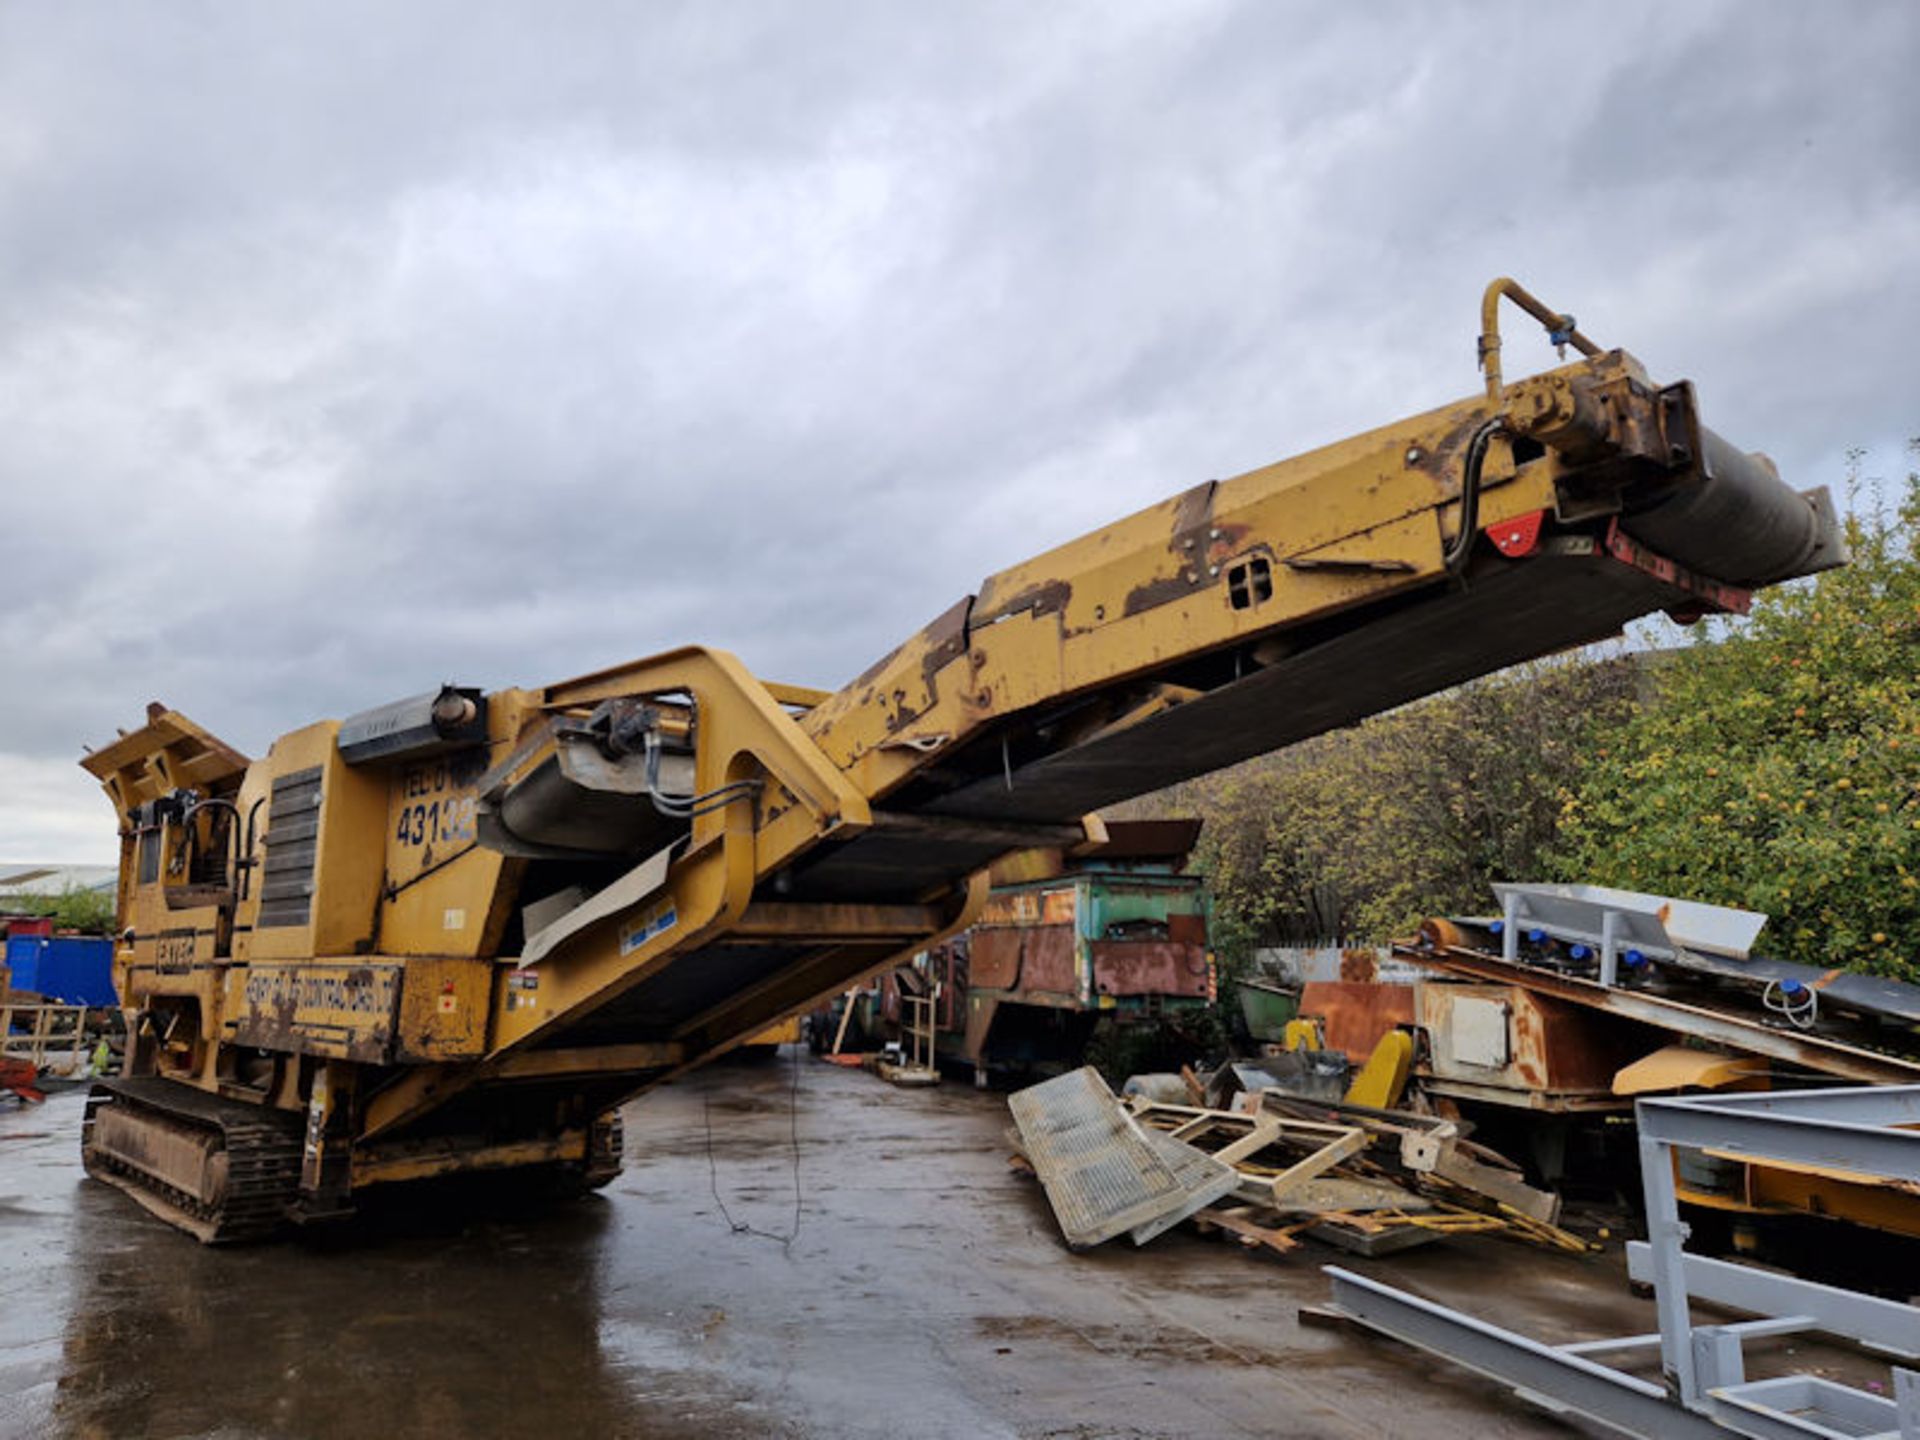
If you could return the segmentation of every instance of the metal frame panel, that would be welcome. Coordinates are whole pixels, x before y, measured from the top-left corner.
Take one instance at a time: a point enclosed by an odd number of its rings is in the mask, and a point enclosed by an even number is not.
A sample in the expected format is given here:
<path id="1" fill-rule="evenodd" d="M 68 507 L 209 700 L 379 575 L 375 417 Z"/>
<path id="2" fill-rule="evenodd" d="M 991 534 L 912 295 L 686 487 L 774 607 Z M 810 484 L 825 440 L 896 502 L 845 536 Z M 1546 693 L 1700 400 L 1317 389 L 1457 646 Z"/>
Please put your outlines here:
<path id="1" fill-rule="evenodd" d="M 1646 948 L 1650 945 L 1665 953 L 1693 949 L 1744 960 L 1769 918 L 1766 914 L 1594 884 L 1496 883 L 1492 887 L 1505 908 L 1509 893 L 1519 901 L 1519 914 L 1549 927 L 1580 932 L 1578 937 L 1597 944 L 1601 935 L 1601 917 L 1610 910 L 1618 916 L 1619 939 Z"/>
<path id="2" fill-rule="evenodd" d="M 1819 1329 L 1900 1358 L 1920 1359 L 1920 1307 L 1709 1257 L 1687 1254 L 1683 1258 L 1687 1290 L 1693 1299 L 1757 1315 L 1796 1315 L 1812 1318 Z M 1652 1280 L 1651 1246 L 1636 1240 L 1626 1245 L 1629 1279 L 1647 1284 Z"/>
<path id="3" fill-rule="evenodd" d="M 1725 1427 L 1760 1440 L 1853 1440 L 1857 1437 L 1899 1436 L 1896 1402 L 1818 1376 L 1794 1374 L 1713 1390 L 1707 1397 L 1708 1412 Z"/>
<path id="4" fill-rule="evenodd" d="M 1920 1124 L 1920 1086 L 1907 1086 L 1688 1098 L 1642 1099 L 1637 1106 L 1639 1132 L 1644 1142 L 1735 1153 L 1750 1158 L 1816 1166 L 1910 1182 L 1920 1182 L 1920 1133 L 1893 1127 Z"/>
<path id="5" fill-rule="evenodd" d="M 1652 1440 L 1721 1440 L 1725 1432 L 1710 1420 L 1672 1405 L 1663 1387 L 1382 1284 L 1330 1265 L 1323 1270 L 1333 1283 L 1333 1306 L 1360 1323 L 1615 1431 Z"/>

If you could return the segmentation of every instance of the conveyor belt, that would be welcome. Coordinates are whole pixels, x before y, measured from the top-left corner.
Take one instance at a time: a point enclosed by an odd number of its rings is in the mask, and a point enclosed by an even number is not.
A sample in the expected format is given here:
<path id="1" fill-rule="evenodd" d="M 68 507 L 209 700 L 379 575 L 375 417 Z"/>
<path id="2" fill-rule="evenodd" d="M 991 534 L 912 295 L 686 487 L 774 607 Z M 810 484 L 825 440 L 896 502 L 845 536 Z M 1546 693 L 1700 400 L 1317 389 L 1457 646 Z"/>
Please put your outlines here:
<path id="1" fill-rule="evenodd" d="M 1702 1002 L 1702 997 L 1679 998 L 1641 987 L 1604 986 L 1594 981 L 1522 964 L 1510 964 L 1497 956 L 1461 947 L 1395 946 L 1395 953 L 1403 958 L 1463 978 L 1490 984 L 1507 984 L 1665 1029 L 1679 1035 L 1772 1059 L 1816 1072 L 1864 1084 L 1920 1084 L 1920 1059 L 1873 1050 L 1827 1036 L 1767 1023 L 1758 1016 L 1747 1016 Z"/>
<path id="2" fill-rule="evenodd" d="M 930 816 L 1013 822 L 1064 823 L 1108 805 L 1263 754 L 1524 660 L 1611 636 L 1630 620 L 1685 601 L 1686 594 L 1603 554 L 1546 554 L 1515 562 L 1490 556 L 1467 577 L 1341 619 L 1298 653 L 1104 739 L 1003 766 L 1000 737 L 988 735 L 946 760 L 893 804 Z M 854 894 L 910 898 L 995 854 L 995 847 L 920 838 L 908 843 L 880 830 L 831 848 L 796 872 L 796 892 L 821 899 Z M 1023 745 L 1009 740 L 1009 754 L 1019 756 Z"/>

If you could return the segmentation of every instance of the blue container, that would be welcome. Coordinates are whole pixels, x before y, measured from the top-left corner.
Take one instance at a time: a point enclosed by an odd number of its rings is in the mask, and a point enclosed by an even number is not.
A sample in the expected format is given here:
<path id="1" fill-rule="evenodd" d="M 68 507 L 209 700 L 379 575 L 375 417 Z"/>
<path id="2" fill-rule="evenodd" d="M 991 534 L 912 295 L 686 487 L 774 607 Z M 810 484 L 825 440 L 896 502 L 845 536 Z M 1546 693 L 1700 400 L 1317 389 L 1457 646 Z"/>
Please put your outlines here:
<path id="1" fill-rule="evenodd" d="M 14 989 L 37 992 L 51 1002 L 105 1007 L 118 1004 L 111 978 L 112 940 L 100 937 L 57 937 L 21 936 L 7 938 L 6 959 Z"/>

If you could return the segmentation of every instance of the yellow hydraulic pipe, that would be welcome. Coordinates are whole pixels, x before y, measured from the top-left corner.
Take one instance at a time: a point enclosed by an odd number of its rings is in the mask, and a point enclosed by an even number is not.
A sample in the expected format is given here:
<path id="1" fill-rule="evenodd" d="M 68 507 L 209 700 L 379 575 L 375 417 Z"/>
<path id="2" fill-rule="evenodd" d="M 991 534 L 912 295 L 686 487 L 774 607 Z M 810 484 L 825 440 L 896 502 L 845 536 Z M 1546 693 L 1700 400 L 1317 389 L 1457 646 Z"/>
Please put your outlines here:
<path id="1" fill-rule="evenodd" d="M 1485 374 L 1488 399 L 1497 406 L 1503 404 L 1503 386 L 1498 319 L 1499 301 L 1503 295 L 1538 320 L 1564 354 L 1564 345 L 1571 344 L 1584 355 L 1590 357 L 1600 355 L 1601 348 L 1578 330 L 1573 315 L 1555 313 L 1510 277 L 1500 277 L 1491 282 L 1484 292 L 1481 307 L 1481 332 L 1478 345 L 1480 365 Z"/>

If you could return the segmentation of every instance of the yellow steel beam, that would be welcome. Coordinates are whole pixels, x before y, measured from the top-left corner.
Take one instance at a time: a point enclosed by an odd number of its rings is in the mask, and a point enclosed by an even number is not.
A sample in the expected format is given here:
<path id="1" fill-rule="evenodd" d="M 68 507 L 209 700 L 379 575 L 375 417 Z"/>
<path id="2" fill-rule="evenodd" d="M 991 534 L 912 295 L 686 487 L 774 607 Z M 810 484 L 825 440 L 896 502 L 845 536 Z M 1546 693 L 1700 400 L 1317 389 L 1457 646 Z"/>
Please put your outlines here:
<path id="1" fill-rule="evenodd" d="M 400 1072 L 397 1079 L 372 1095 L 363 1103 L 358 1141 L 366 1143 L 423 1114 L 477 1082 L 481 1077 L 477 1062 L 459 1064 L 439 1063 L 410 1067 Z"/>
<path id="2" fill-rule="evenodd" d="M 769 1023 L 808 1001 L 819 990 L 819 975 L 825 970 L 839 974 L 850 946 L 832 945 L 821 947 L 808 956 L 755 983 L 731 992 L 722 1000 L 682 1021 L 673 1032 L 677 1039 L 698 1035 L 725 1017 L 741 1013 L 763 1012 Z M 751 1033 L 751 1026 L 735 1028 L 743 1036 Z M 881 959 L 891 958 L 891 952 L 883 952 Z"/>
<path id="3" fill-rule="evenodd" d="M 803 903 L 756 901 L 749 906 L 728 935 L 729 943 L 758 940 L 775 943 L 816 942 L 860 942 L 876 940 L 910 940 L 943 929 L 949 910 L 931 905 L 832 903 Z"/>
<path id="4" fill-rule="evenodd" d="M 802 709 L 810 708 L 825 701 L 833 692 L 815 688 L 786 683 L 762 680 L 762 684 L 771 696 L 780 704 Z"/>
<path id="5" fill-rule="evenodd" d="M 696 750 L 696 787 L 703 794 L 731 781 L 760 780 L 766 783 L 760 841 L 768 866 L 789 861 L 799 850 L 825 836 L 872 823 L 866 796 L 829 762 L 767 686 L 749 673 L 732 654 L 695 645 L 564 682 L 545 691 L 545 706 L 551 710 L 590 706 L 609 699 L 680 693 L 693 696 L 702 734 Z M 715 811 L 695 822 L 694 846 L 718 834 L 725 823 Z"/>
<path id="6" fill-rule="evenodd" d="M 696 752 L 696 789 L 703 794 L 733 782 L 763 780 L 768 786 L 756 805 L 745 798 L 695 818 L 687 854 L 673 868 L 665 892 L 644 905 L 664 923 L 641 939 L 618 915 L 572 936 L 543 964 L 539 1006 L 495 1012 L 494 1051 L 520 1046 L 548 1030 L 560 1015 L 575 1020 L 644 980 L 672 955 L 696 948 L 739 924 L 758 878 L 787 864 L 826 836 L 854 834 L 873 820 L 866 798 L 830 762 L 761 684 L 730 655 L 697 647 L 688 648 L 558 685 L 546 693 L 549 708 L 588 705 L 610 698 L 677 692 L 694 696 L 702 733 Z"/>
<path id="7" fill-rule="evenodd" d="M 765 906 L 769 917 L 783 911 L 843 910 L 872 913 L 847 915 L 847 929 L 831 934 L 834 942 L 762 981 L 739 990 L 683 1022 L 675 1031 L 677 1037 L 697 1036 L 731 1017 L 746 1015 L 749 1023 L 730 1027 L 743 1037 L 757 1026 L 817 1005 L 821 999 L 887 970 L 974 921 L 988 894 L 984 876 L 978 876 L 946 906 Z M 875 948 L 877 942 L 881 950 L 849 977 L 846 970 L 847 955 Z M 905 934 L 881 927 L 896 920 L 917 918 L 924 923 Z M 748 917 L 764 907 L 750 907 Z M 806 925 L 805 914 L 793 917 Z"/>
<path id="8" fill-rule="evenodd" d="M 549 1164 L 580 1163 L 588 1155 L 588 1136 L 585 1130 L 573 1130 L 554 1136 L 488 1144 L 457 1136 L 414 1142 L 391 1142 L 385 1145 L 356 1147 L 351 1157 L 352 1187 L 417 1180 L 439 1176 Z"/>
<path id="9" fill-rule="evenodd" d="M 765 1018 L 770 1021 L 784 1014 L 800 1013 L 812 1009 L 841 994 L 850 986 L 857 986 L 909 960 L 920 951 L 939 944 L 973 924 L 984 907 L 989 893 L 988 876 L 984 873 L 978 873 L 969 878 L 962 897 L 950 911 L 945 927 L 914 945 L 887 955 L 850 976 L 839 977 L 822 988 L 800 998 L 785 997 L 779 1010 L 770 1011 Z M 691 1069 L 710 1054 L 703 1053 L 649 1084 L 664 1083 Z M 640 1085 L 632 1094 L 649 1087 Z M 750 1037 L 744 1034 L 736 1044 Z"/>
<path id="10" fill-rule="evenodd" d="M 661 1068 L 677 1064 L 687 1058 L 685 1046 L 672 1042 L 637 1042 L 612 1045 L 515 1051 L 489 1067 L 487 1073 L 494 1078 L 516 1080 L 566 1075 L 590 1076 Z"/>

